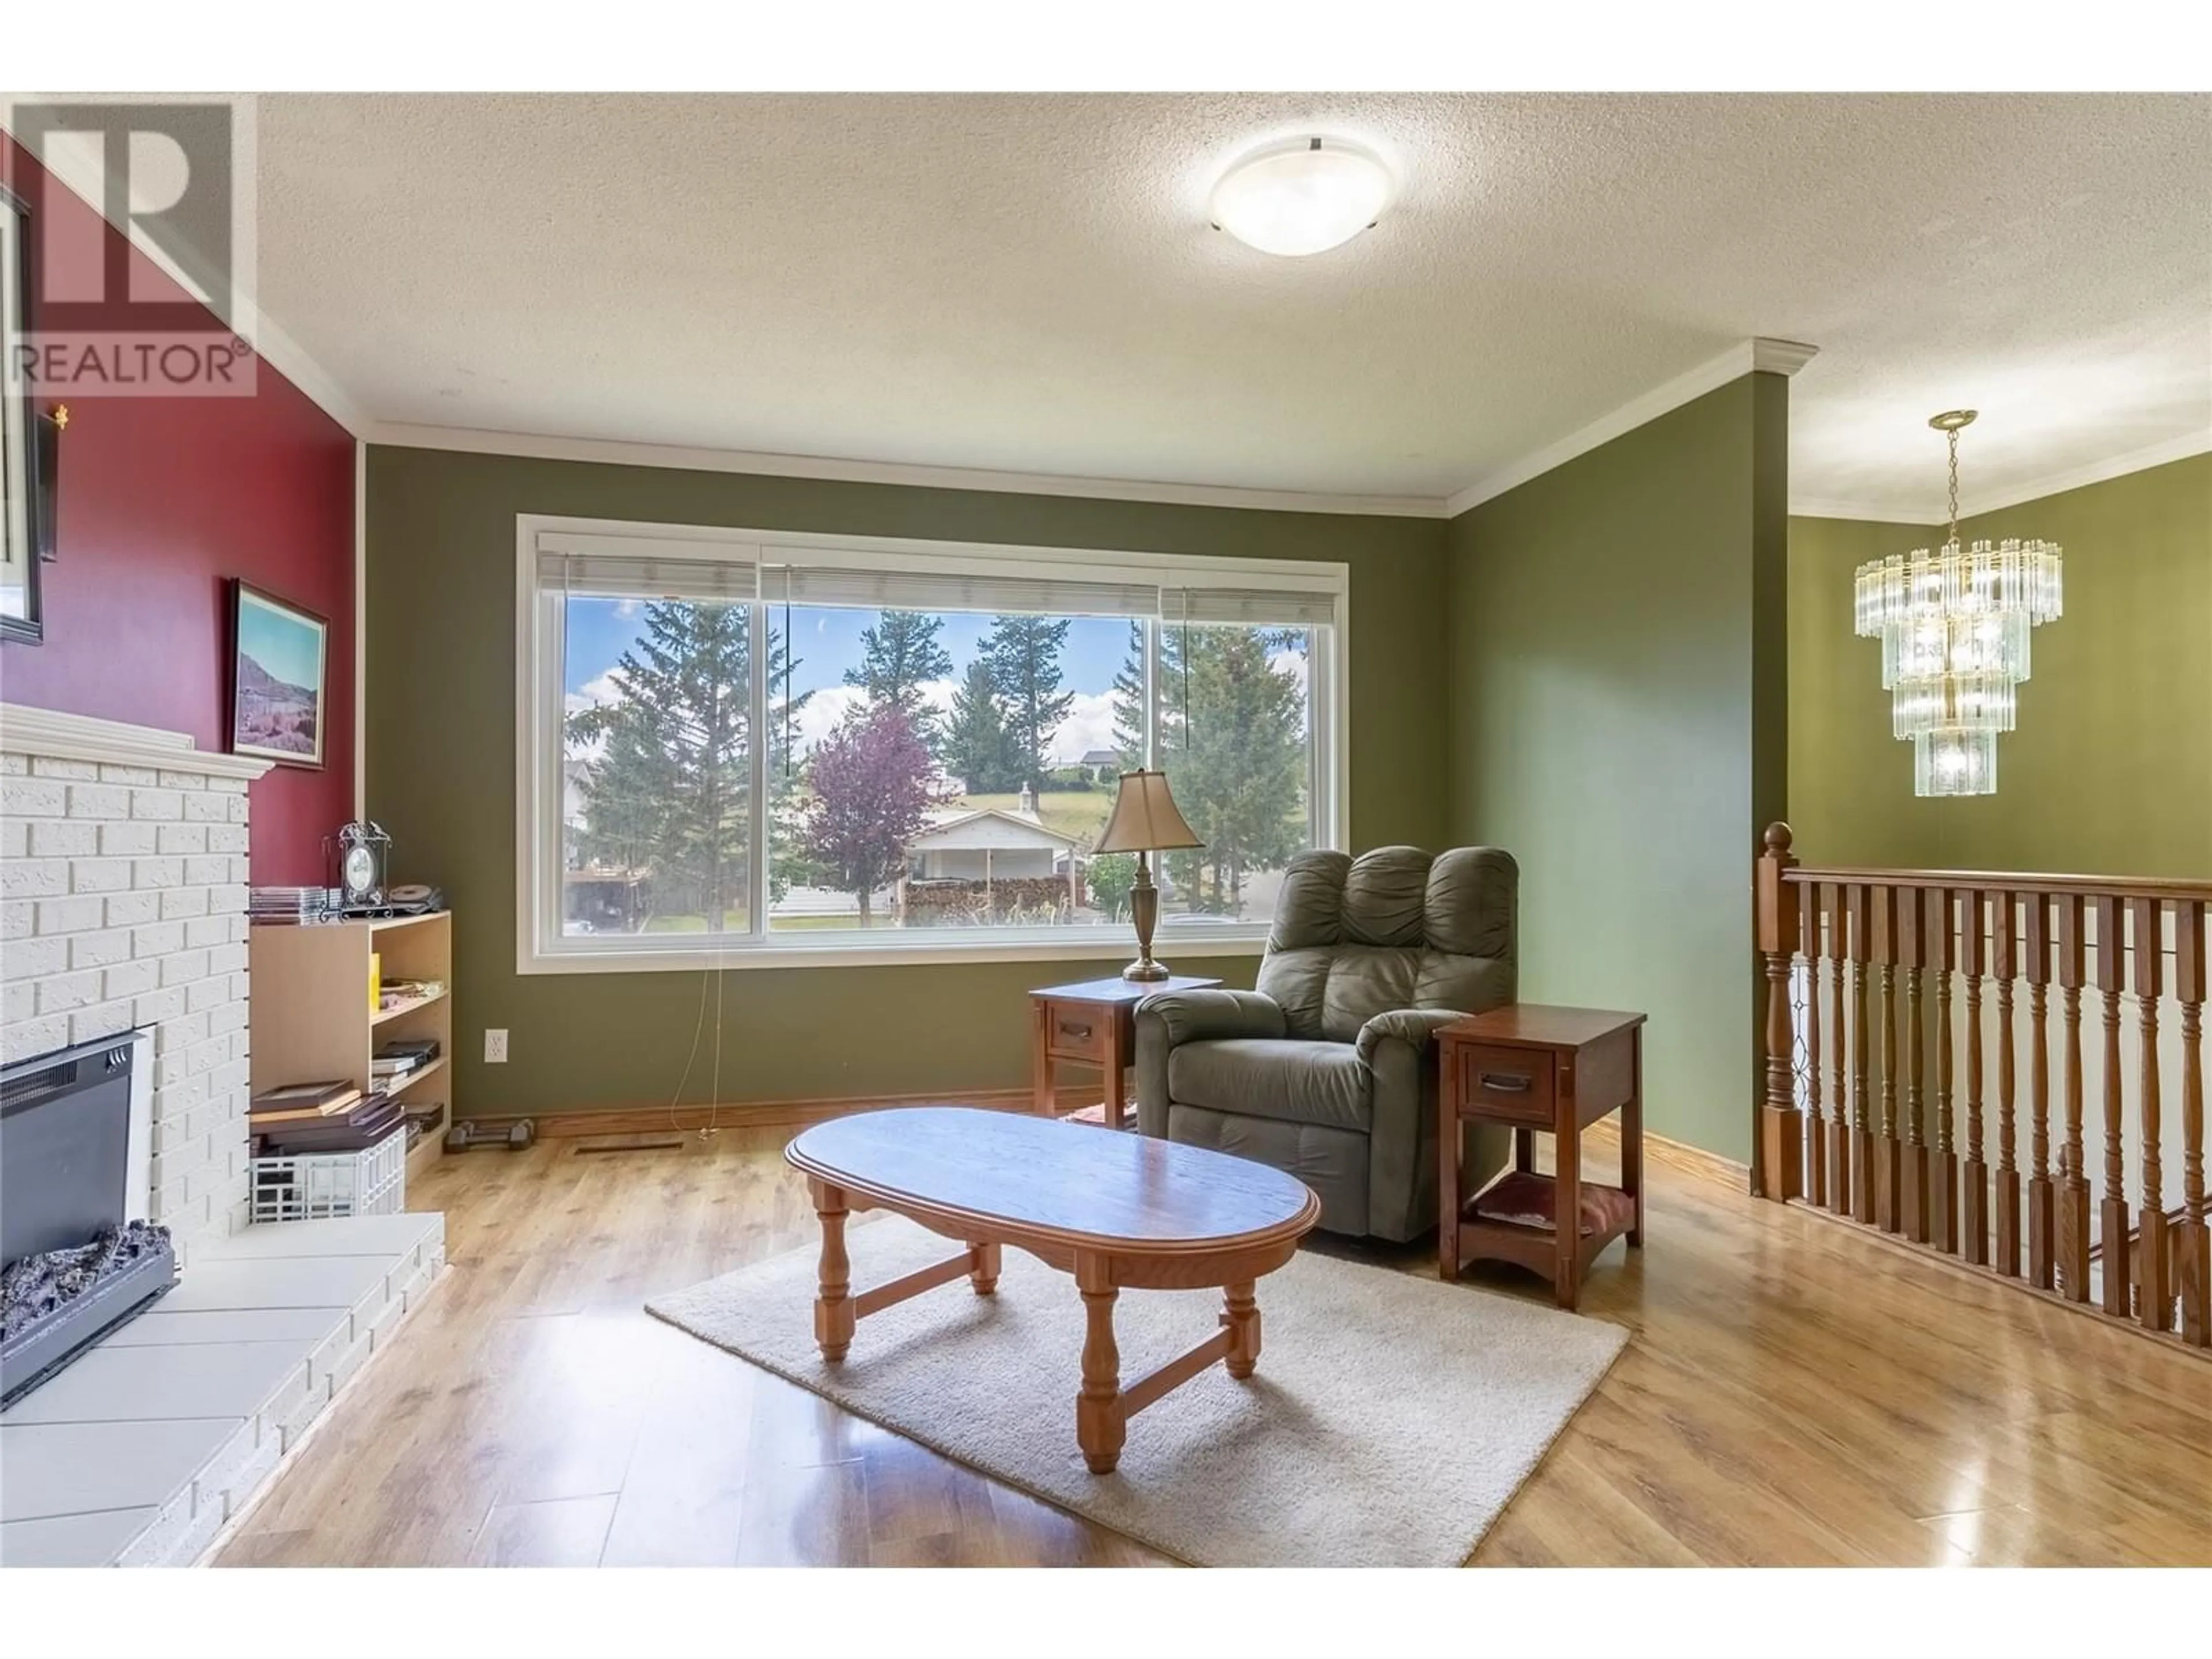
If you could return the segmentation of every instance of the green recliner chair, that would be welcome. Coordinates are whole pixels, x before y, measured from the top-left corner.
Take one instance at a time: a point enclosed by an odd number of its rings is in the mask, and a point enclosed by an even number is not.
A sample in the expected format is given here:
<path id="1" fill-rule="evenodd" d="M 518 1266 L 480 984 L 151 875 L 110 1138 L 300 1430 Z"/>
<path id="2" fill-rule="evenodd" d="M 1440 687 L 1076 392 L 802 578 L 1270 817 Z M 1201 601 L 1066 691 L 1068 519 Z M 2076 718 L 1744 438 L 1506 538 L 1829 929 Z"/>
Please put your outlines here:
<path id="1" fill-rule="evenodd" d="M 1353 856 L 1327 851 L 1303 854 L 1288 867 L 1255 993 L 1213 989 L 1163 993 L 1146 998 L 1136 1009 L 1137 1118 L 1140 1133 L 1255 1159 L 1297 1176 L 1320 1194 L 1324 1230 L 1405 1242 L 1438 1224 L 1436 1030 L 1456 1018 L 1516 1000 L 1517 864 L 1501 848 L 1460 848 L 1433 856 L 1413 847 L 1389 847 Z M 1503 1131 L 1468 1129 L 1466 1176 L 1470 1191 L 1502 1164 L 1509 1142 Z"/>

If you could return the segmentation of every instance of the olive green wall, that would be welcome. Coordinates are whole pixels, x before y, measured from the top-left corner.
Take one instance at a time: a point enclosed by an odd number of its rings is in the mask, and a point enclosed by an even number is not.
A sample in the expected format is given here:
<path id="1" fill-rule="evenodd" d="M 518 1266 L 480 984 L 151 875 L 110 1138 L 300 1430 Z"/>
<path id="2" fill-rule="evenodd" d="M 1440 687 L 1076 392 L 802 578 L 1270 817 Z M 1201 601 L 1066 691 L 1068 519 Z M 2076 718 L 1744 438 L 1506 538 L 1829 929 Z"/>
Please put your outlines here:
<path id="1" fill-rule="evenodd" d="M 368 471 L 368 809 L 393 836 L 397 877 L 441 882 L 456 911 L 457 1102 L 474 1112 L 538 1112 L 665 1103 L 675 1090 L 702 1005 L 702 975 L 684 971 L 520 976 L 515 972 L 514 794 L 515 516 L 525 512 L 674 523 L 1158 552 L 1339 561 L 1351 567 L 1349 835 L 1354 849 L 1393 842 L 1447 845 L 1443 521 L 1371 516 L 1303 514 L 867 484 L 529 459 L 372 447 Z M 1113 970 L 1091 959 L 979 965 L 730 970 L 723 978 L 720 1099 L 731 1103 L 1020 1086 L 1028 1081 L 1026 988 Z M 1177 956 L 1174 965 L 1249 985 L 1256 957 L 1212 963 Z M 481 1030 L 509 1030 L 511 1062 L 483 1066 Z M 704 1051 L 684 1098 L 708 1098 Z"/>
<path id="2" fill-rule="evenodd" d="M 1750 872 L 1758 831 L 1783 811 L 1787 780 L 1786 501 L 1787 380 L 1757 374 L 1733 382 L 1453 520 L 1450 569 L 1453 840 L 1504 846 L 1521 863 L 1522 998 L 1645 1011 L 1647 1121 L 1653 1131 L 1739 1158 L 1749 1154 L 1754 1019 Z"/>
<path id="3" fill-rule="evenodd" d="M 2061 544 L 2065 554 L 2065 614 L 2033 633 L 2033 675 L 2020 690 L 2017 730 L 1999 738 L 1997 793 L 1950 800 L 1914 798 L 1911 744 L 1891 738 L 1877 642 L 1852 635 L 1851 573 L 1859 562 L 1940 541 L 1942 529 L 1799 518 L 1790 521 L 1790 814 L 1799 854 L 1808 862 L 2212 878 L 2212 455 L 2203 455 L 1962 520 L 1965 539 L 2039 537 Z"/>

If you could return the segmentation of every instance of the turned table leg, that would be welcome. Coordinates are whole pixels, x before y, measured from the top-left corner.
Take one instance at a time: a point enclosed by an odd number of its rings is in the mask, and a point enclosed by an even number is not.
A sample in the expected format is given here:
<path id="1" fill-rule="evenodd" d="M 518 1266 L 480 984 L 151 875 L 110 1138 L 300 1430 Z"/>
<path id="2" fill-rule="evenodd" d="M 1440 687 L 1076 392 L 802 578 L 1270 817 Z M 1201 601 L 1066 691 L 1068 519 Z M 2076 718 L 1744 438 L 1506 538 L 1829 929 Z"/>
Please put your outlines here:
<path id="1" fill-rule="evenodd" d="M 1079 1255 L 1075 1273 L 1086 1310 L 1086 1334 L 1081 1358 L 1082 1387 L 1077 1401 L 1077 1440 L 1091 1472 L 1100 1474 L 1111 1473 L 1117 1465 L 1126 1433 L 1119 1392 L 1119 1355 L 1113 1328 L 1113 1310 L 1118 1295 L 1103 1261 Z"/>
<path id="2" fill-rule="evenodd" d="M 1001 1269 L 1001 1246 L 997 1242 L 987 1243 L 971 1243 L 969 1246 L 969 1275 L 974 1291 L 980 1296 L 988 1296 L 994 1293 Z"/>
<path id="3" fill-rule="evenodd" d="M 810 1189 L 823 1232 L 817 1278 L 819 1289 L 814 1309 L 815 1334 L 824 1360 L 840 1362 L 849 1349 L 856 1318 L 850 1295 L 849 1267 L 844 1237 L 848 1205 L 842 1189 L 817 1180 L 810 1180 Z"/>
<path id="4" fill-rule="evenodd" d="M 1224 1296 L 1225 1310 L 1220 1319 L 1231 1334 L 1231 1346 L 1224 1364 L 1231 1378 L 1244 1380 L 1253 1376 L 1261 1347 L 1261 1327 L 1251 1280 L 1225 1286 Z"/>

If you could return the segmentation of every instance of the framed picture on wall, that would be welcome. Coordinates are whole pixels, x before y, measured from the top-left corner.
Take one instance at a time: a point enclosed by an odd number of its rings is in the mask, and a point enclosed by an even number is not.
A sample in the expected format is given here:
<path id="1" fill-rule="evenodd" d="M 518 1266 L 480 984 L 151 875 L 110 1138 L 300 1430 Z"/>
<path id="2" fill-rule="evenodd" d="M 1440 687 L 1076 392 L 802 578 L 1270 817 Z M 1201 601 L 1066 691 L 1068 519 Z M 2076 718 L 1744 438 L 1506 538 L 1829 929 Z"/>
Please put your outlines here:
<path id="1" fill-rule="evenodd" d="M 232 580 L 231 751 L 296 766 L 320 768 L 324 756 L 328 629 L 326 619 L 239 580 Z"/>
<path id="2" fill-rule="evenodd" d="M 40 643 L 43 635 L 39 556 L 49 539 L 42 513 L 52 509 L 40 496 L 39 431 L 27 382 L 11 385 L 15 377 L 0 369 L 0 637 L 13 642 Z M 0 363 L 15 364 L 20 343 L 30 331 L 30 215 L 21 198 L 0 185 Z"/>

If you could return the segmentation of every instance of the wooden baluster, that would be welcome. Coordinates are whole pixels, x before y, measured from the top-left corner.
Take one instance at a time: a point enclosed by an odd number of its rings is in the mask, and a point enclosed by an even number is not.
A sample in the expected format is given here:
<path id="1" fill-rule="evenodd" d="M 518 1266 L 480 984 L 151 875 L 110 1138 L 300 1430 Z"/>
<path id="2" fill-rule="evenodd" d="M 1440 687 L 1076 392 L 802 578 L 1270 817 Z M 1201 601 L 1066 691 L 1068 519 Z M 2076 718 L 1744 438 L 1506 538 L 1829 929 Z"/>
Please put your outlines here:
<path id="1" fill-rule="evenodd" d="M 1806 1200 L 1816 1205 L 1826 1206 L 1828 1194 L 1827 1129 L 1824 1115 L 1820 1045 L 1820 975 L 1822 910 L 1817 885 L 1806 890 L 1801 907 L 1801 951 L 1808 980 L 1804 1020 L 1808 1086 L 1804 1182 Z"/>
<path id="2" fill-rule="evenodd" d="M 1933 1152 L 1929 1154 L 1929 1241 L 1948 1255 L 1959 1250 L 1958 1164 L 1954 1146 L 1953 1036 L 1951 972 L 1954 962 L 1951 892 L 1938 888 L 1927 893 L 1926 963 L 1936 981 L 1936 1094 Z"/>
<path id="3" fill-rule="evenodd" d="M 2146 1329 L 2165 1331 L 2172 1328 L 2172 1289 L 2163 1192 L 2160 1139 L 2162 1131 L 2159 1063 L 2157 1053 L 2158 1005 L 2162 994 L 2164 902 L 2154 896 L 2131 899 L 2133 986 L 2138 1012 L 2140 1073 L 2140 1127 L 2142 1174 L 2139 1231 L 2136 1254 L 2138 1319 Z"/>
<path id="4" fill-rule="evenodd" d="M 2027 894 L 2024 935 L 2024 964 L 2029 990 L 2031 1046 L 2030 1055 L 2031 1160 L 2027 1192 L 2030 1282 L 2044 1290 L 2054 1285 L 2054 1188 L 2050 1171 L 2050 1106 L 2047 1019 L 2047 988 L 2050 979 L 2051 937 L 2048 895 L 2039 892 Z"/>
<path id="5" fill-rule="evenodd" d="M 2018 972 L 2017 920 L 2014 892 L 2000 890 L 1992 895 L 1992 967 L 1996 978 L 1997 1039 L 1998 1161 L 1993 1183 L 1996 1229 L 1995 1264 L 1998 1273 L 2017 1278 L 2021 1272 L 2021 1195 L 2015 1159 L 2014 981 Z"/>
<path id="6" fill-rule="evenodd" d="M 2101 1227 L 2102 1307 L 2106 1313 L 2124 1319 L 2130 1315 L 2130 1207 L 2125 1195 L 2122 1123 L 2120 1004 L 2124 945 L 2120 900 L 2113 895 L 2097 895 L 2091 902 L 2098 933 L 2096 983 L 2103 1000 L 2103 1097 L 2106 1135 Z"/>
<path id="7" fill-rule="evenodd" d="M 1794 1102 L 1789 992 L 1790 961 L 1799 935 L 1796 888 L 1783 879 L 1783 871 L 1795 865 L 1789 825 L 1778 823 L 1768 827 L 1756 873 L 1758 947 L 1764 957 L 1766 988 L 1765 1031 L 1765 1092 L 1754 1133 L 1753 1186 L 1754 1194 L 1783 1202 L 1802 1194 L 1803 1120 Z"/>
<path id="8" fill-rule="evenodd" d="M 2085 981 L 2086 910 L 2080 894 L 2063 894 L 2057 899 L 2058 947 L 2057 970 L 2062 994 L 2064 1126 L 2057 1204 L 2057 1266 L 2059 1291 L 2070 1300 L 2085 1304 L 2089 1297 L 2090 1196 L 2085 1174 L 2082 1127 L 2083 1086 L 2081 1042 L 2081 992 Z"/>
<path id="9" fill-rule="evenodd" d="M 1899 1231 L 1901 1161 L 1897 1131 L 1897 1028 L 1894 976 L 1897 921 L 1896 890 L 1878 886 L 1872 890 L 1872 953 L 1875 965 L 1880 1041 L 1881 1085 L 1879 1124 L 1873 1153 L 1875 1224 L 1889 1232 Z"/>
<path id="10" fill-rule="evenodd" d="M 2177 1232 L 2175 1285 L 2184 1340 L 2200 1346 L 2212 1345 L 2212 1230 L 2209 1230 L 2204 1170 L 2204 1091 L 2201 1015 L 2207 988 L 2206 908 L 2201 901 L 2183 898 L 2175 904 L 2175 994 L 2180 1004 L 2181 1093 L 2184 1151 L 2184 1216 Z"/>
<path id="11" fill-rule="evenodd" d="M 1970 890 L 1960 893 L 1960 965 L 1966 977 L 1966 1066 L 1967 1106 L 1966 1153 L 1963 1168 L 1961 1196 L 1962 1253 L 1966 1260 L 1978 1267 L 1989 1264 L 1990 1197 L 1989 1170 L 1984 1159 L 1984 1129 L 1983 1105 L 1982 983 L 1985 963 L 1984 893 Z"/>
<path id="12" fill-rule="evenodd" d="M 1875 1218 L 1875 1140 L 1869 1095 L 1869 1026 L 1866 976 L 1871 946 L 1872 889 L 1856 882 L 1848 888 L 1848 947 L 1850 966 L 1852 1014 L 1851 1029 L 1852 1175 L 1851 1215 L 1857 1222 L 1871 1224 Z"/>
<path id="13" fill-rule="evenodd" d="M 1831 1118 L 1828 1162 L 1828 1207 L 1838 1215 L 1850 1212 L 1853 1134 L 1848 1108 L 1844 964 L 1849 912 L 1843 884 L 1832 884 L 1824 887 L 1823 895 L 1827 917 L 1827 947 L 1832 963 L 1830 1007 L 1831 1069 L 1835 1088 L 1835 1109 Z"/>
<path id="14" fill-rule="evenodd" d="M 1926 945 L 1923 915 L 1928 896 L 1919 888 L 1907 887 L 1898 890 L 1897 941 L 1905 983 L 1905 1090 L 1904 1145 L 1899 1161 L 1899 1228 L 1911 1243 L 1927 1243 L 1929 1219 L 1928 1153 L 1924 1144 L 1923 1043 L 1923 978 Z"/>

